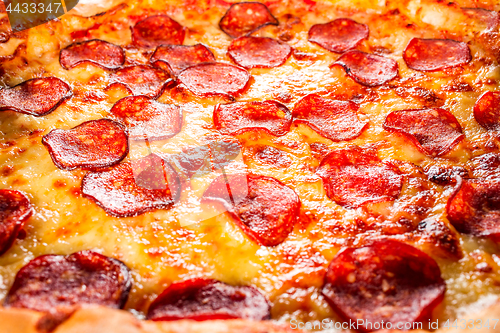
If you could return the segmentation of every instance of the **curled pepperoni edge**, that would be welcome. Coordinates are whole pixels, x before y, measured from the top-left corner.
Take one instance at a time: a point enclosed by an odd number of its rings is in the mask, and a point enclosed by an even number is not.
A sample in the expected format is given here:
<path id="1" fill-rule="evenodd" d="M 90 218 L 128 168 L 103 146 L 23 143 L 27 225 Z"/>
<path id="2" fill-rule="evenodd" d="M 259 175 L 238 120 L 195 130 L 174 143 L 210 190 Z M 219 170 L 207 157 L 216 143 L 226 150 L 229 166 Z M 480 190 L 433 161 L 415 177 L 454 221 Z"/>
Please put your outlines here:
<path id="1" fill-rule="evenodd" d="M 338 53 L 340 54 L 356 48 L 362 41 L 368 39 L 369 35 L 369 29 L 367 25 L 353 20 L 349 18 L 339 18 L 332 21 L 321 24 L 316 24 L 311 27 L 308 32 L 308 41 L 317 45 L 331 52 Z M 345 21 L 349 21 L 353 25 L 357 25 L 364 28 L 364 32 L 362 37 L 357 37 L 358 41 L 350 47 L 346 48 L 338 48 L 334 50 L 333 48 L 326 48 L 323 44 L 322 46 L 320 41 L 312 35 L 315 32 L 312 32 L 314 28 L 327 25 L 340 20 Z"/>
<path id="2" fill-rule="evenodd" d="M 388 131 L 393 132 L 406 138 L 410 140 L 415 146 L 418 150 L 427 155 L 436 156 L 441 156 L 446 154 L 452 150 L 457 144 L 465 138 L 461 125 L 451 113 L 441 108 L 431 108 L 429 109 L 409 109 L 394 111 L 388 114 L 385 119 L 383 124 L 383 128 Z M 455 119 L 457 125 L 458 123 L 458 130 L 461 134 L 448 148 L 439 152 L 434 154 L 423 147 L 414 135 L 405 132 L 397 128 L 392 126 L 386 125 L 387 119 L 390 115 L 398 112 L 415 111 L 420 111 L 431 110 L 433 109 L 437 109 L 445 111 L 451 114 Z"/>
<path id="3" fill-rule="evenodd" d="M 422 39 L 425 40 L 432 40 L 451 41 L 466 47 L 467 49 L 467 59 L 462 63 L 457 64 L 450 66 L 443 66 L 430 68 L 428 69 L 420 67 L 417 68 L 416 66 L 410 64 L 406 55 L 408 48 L 414 44 L 419 42 L 417 41 L 423 38 L 412 38 L 407 45 L 403 51 L 402 55 L 406 65 L 413 70 L 427 72 L 432 72 L 441 71 L 449 68 L 453 68 L 462 66 L 468 63 L 472 60 L 472 56 L 470 52 L 470 49 L 467 44 L 463 42 L 459 42 L 451 39 Z"/>
<path id="4" fill-rule="evenodd" d="M 495 125 L 494 121 L 490 121 L 487 117 L 489 112 L 488 111 L 491 107 L 495 107 L 496 102 L 500 102 L 500 92 L 496 91 L 489 91 L 484 93 L 479 97 L 474 106 L 473 111 L 474 117 L 477 123 L 485 129 L 489 131 L 500 131 L 500 106 L 497 106 L 498 110 L 495 110 L 498 116 L 498 121 Z M 481 106 L 485 100 L 491 97 L 492 101 L 486 105 L 486 108 L 482 109 Z"/>
<path id="5" fill-rule="evenodd" d="M 83 255 L 89 255 L 101 257 L 101 259 L 108 261 L 119 269 L 120 274 L 124 277 L 124 281 L 121 294 L 116 303 L 116 308 L 123 309 L 128 299 L 129 294 L 132 287 L 132 279 L 130 273 L 130 269 L 121 261 L 90 250 L 85 250 L 66 255 L 48 254 L 39 256 L 32 260 L 18 271 L 13 284 L 8 293 L 5 304 L 6 306 L 11 307 L 9 299 L 13 293 L 17 292 L 21 286 L 21 280 L 26 277 L 26 273 L 31 265 L 37 264 L 47 258 L 59 258 L 66 261 L 71 258 Z M 57 325 L 68 317 L 66 316 L 61 317 L 56 315 L 51 311 L 51 314 L 55 316 L 56 323 L 49 323 L 49 325 Z M 73 306 L 78 308 L 79 304 L 78 303 Z"/>
<path id="6" fill-rule="evenodd" d="M 15 241 L 23 227 L 26 221 L 31 217 L 34 212 L 34 209 L 25 193 L 20 191 L 14 190 L 4 189 L 0 189 L 0 197 L 6 194 L 10 196 L 18 196 L 20 197 L 15 199 L 20 199 L 18 203 L 24 211 L 21 215 L 17 217 L 14 224 L 14 228 L 11 234 L 7 239 L 7 241 L 0 245 L 0 255 L 2 255 L 9 250 Z M 1 220 L 0 223 L 4 223 Z"/>
<path id="7" fill-rule="evenodd" d="M 209 195 L 205 195 L 210 189 L 212 185 L 222 177 L 225 175 L 222 175 L 214 180 L 205 191 L 202 197 L 202 202 L 214 202 L 223 206 L 231 216 L 236 223 L 249 238 L 258 244 L 263 246 L 270 247 L 277 246 L 283 242 L 293 230 L 293 226 L 297 223 L 293 223 L 292 227 L 283 240 L 276 242 L 263 239 L 252 229 L 246 225 L 235 210 L 235 206 L 223 198 Z M 251 178 L 266 179 L 270 179 L 276 182 L 281 186 L 287 188 L 292 191 L 296 198 L 296 206 L 294 210 L 295 212 L 294 216 L 298 216 L 302 204 L 300 198 L 293 189 L 289 187 L 276 178 L 256 174 L 250 173 L 244 174 L 243 173 L 230 175 L 238 177 L 245 176 L 247 177 L 247 182 L 249 182 Z"/>
<path id="8" fill-rule="evenodd" d="M 52 134 L 57 133 L 62 133 L 73 130 L 92 122 L 101 121 L 105 120 L 111 122 L 115 126 L 117 126 L 123 130 L 123 132 L 128 139 L 128 135 L 126 127 L 122 124 L 110 119 L 104 118 L 99 119 L 87 121 L 76 126 L 70 129 L 65 130 L 61 129 L 55 129 L 48 133 L 42 139 L 42 144 L 46 147 L 53 162 L 59 169 L 66 170 L 73 170 L 79 168 L 92 171 L 113 166 L 119 164 L 128 155 L 129 151 L 128 141 L 126 143 L 127 147 L 125 151 L 119 159 L 112 163 L 108 163 L 92 164 L 91 163 L 75 165 L 74 167 L 67 167 L 60 163 L 54 156 L 54 150 L 48 141 L 48 137 Z"/>
<path id="9" fill-rule="evenodd" d="M 180 197 L 182 189 L 181 186 L 181 182 L 179 176 L 173 167 L 165 160 L 165 167 L 170 169 L 172 172 L 171 176 L 173 176 L 175 182 L 175 186 L 178 186 L 178 191 L 173 196 L 171 192 L 171 199 L 169 203 L 158 205 L 152 206 L 150 205 L 134 211 L 128 211 L 124 213 L 116 212 L 116 209 L 110 208 L 108 207 L 93 195 L 89 193 L 86 193 L 85 188 L 89 178 L 103 172 L 109 172 L 113 170 L 113 168 L 121 167 L 125 164 L 129 164 L 131 168 L 130 162 L 127 162 L 116 165 L 112 168 L 106 170 L 91 172 L 88 173 L 83 177 L 81 185 L 81 191 L 85 197 L 93 202 L 98 206 L 103 209 L 106 213 L 112 216 L 120 218 L 129 217 L 133 217 L 138 216 L 144 214 L 148 212 L 170 208 Z"/>
<path id="10" fill-rule="evenodd" d="M 177 83 L 185 86 L 188 91 L 197 96 L 206 97 L 223 96 L 228 98 L 232 101 L 238 96 L 244 92 L 250 87 L 252 75 L 248 71 L 248 70 L 240 66 L 225 63 L 217 62 L 206 62 L 204 63 L 200 63 L 189 67 L 181 71 L 177 76 Z M 210 65 L 225 65 L 233 67 L 246 72 L 246 82 L 244 86 L 236 91 L 231 93 L 221 92 L 212 92 L 202 93 L 198 94 L 198 93 L 190 89 L 188 85 L 182 81 L 181 75 L 182 75 L 193 69 L 197 67 L 207 66 Z"/>
<path id="11" fill-rule="evenodd" d="M 396 78 L 399 74 L 399 68 L 398 64 L 395 60 L 377 55 L 364 52 L 356 50 L 351 50 L 342 54 L 331 66 L 339 66 L 344 69 L 347 75 L 355 81 L 363 86 L 374 87 L 380 86 Z M 349 66 L 349 65 L 342 61 L 342 57 L 347 57 L 353 53 L 361 53 L 365 56 L 370 56 L 380 58 L 382 58 L 387 61 L 392 63 L 395 68 L 395 73 L 389 78 L 380 83 L 378 82 L 370 83 L 353 73 L 353 70 Z"/>
<path id="12" fill-rule="evenodd" d="M 320 293 L 326 298 L 327 302 L 340 317 L 346 321 L 355 321 L 361 318 L 357 316 L 349 316 L 340 305 L 335 304 L 334 300 L 331 300 L 328 294 L 332 293 L 327 289 L 331 288 L 331 283 L 328 279 L 328 277 L 336 260 L 342 260 L 341 257 L 346 255 L 351 255 L 356 251 L 368 247 L 372 247 L 373 248 L 385 243 L 385 245 L 392 244 L 394 248 L 398 247 L 402 247 L 408 250 L 406 254 L 409 252 L 414 255 L 418 254 L 421 259 L 431 264 L 434 273 L 439 273 L 439 277 L 433 284 L 439 293 L 437 297 L 425 307 L 419 311 L 419 315 L 411 322 L 421 322 L 431 317 L 432 315 L 432 310 L 440 304 L 444 299 L 446 288 L 446 284 L 441 275 L 441 272 L 439 267 L 434 259 L 424 252 L 406 243 L 390 239 L 381 239 L 377 240 L 369 240 L 367 243 L 360 247 L 356 248 L 351 247 L 345 248 L 338 252 L 329 265 L 324 279 L 324 283 Z M 371 332 L 373 329 L 368 329 L 364 326 L 358 327 L 358 331 L 365 333 Z M 379 319 L 386 322 L 391 322 L 385 317 Z M 358 269 L 361 267 L 355 263 Z M 430 269 L 429 265 L 426 266 Z"/>
<path id="13" fill-rule="evenodd" d="M 168 288 L 167 288 L 153 301 L 149 307 L 147 315 L 147 319 L 155 321 L 168 321 L 184 319 L 189 319 L 199 321 L 220 319 L 219 320 L 242 318 L 243 319 L 266 320 L 270 319 L 270 302 L 256 289 L 249 286 L 235 286 L 227 284 L 217 280 L 204 278 L 194 278 L 171 284 Z M 250 292 L 254 293 L 253 297 L 261 296 L 263 298 L 259 301 L 264 301 L 267 308 L 266 313 L 259 315 L 254 318 L 247 318 L 229 313 L 229 311 L 221 312 L 220 310 L 225 308 L 212 309 L 213 312 L 218 312 L 220 313 L 208 314 L 203 312 L 198 314 L 194 313 L 188 313 L 184 316 L 180 316 L 175 314 L 167 315 L 156 315 L 155 312 L 161 312 L 161 307 L 165 305 L 174 305 L 173 303 L 168 304 L 169 298 L 176 297 L 173 301 L 179 301 L 179 298 L 183 296 L 182 294 L 192 292 L 196 293 L 198 290 L 208 286 L 216 285 L 221 284 L 226 287 L 231 288 L 237 293 L 239 289 L 244 288 Z M 209 302 L 207 306 L 211 306 Z M 179 308 L 179 312 L 183 311 Z"/>
<path id="14" fill-rule="evenodd" d="M 244 36 L 248 36 L 262 28 L 268 25 L 275 25 L 275 26 L 279 25 L 279 21 L 274 17 L 269 9 L 265 4 L 258 2 L 236 2 L 238 3 L 233 3 L 228 9 L 224 15 L 219 22 L 219 28 L 225 33 L 232 38 L 236 38 Z M 274 21 L 269 21 L 269 22 L 259 26 L 243 35 L 239 36 L 235 36 L 231 35 L 224 29 L 222 25 L 223 21 L 226 17 L 231 9 L 236 5 L 240 5 L 242 4 L 256 4 L 263 5 L 267 11 L 270 16 Z"/>
<path id="15" fill-rule="evenodd" d="M 221 107 L 229 107 L 235 103 L 223 104 L 219 104 L 214 108 L 213 117 L 213 121 L 216 127 L 220 132 L 224 134 L 235 135 L 239 135 L 248 132 L 256 131 L 261 130 L 266 132 L 271 135 L 276 136 L 282 136 L 286 135 L 289 131 L 293 120 L 292 113 L 286 106 L 280 103 L 273 100 L 267 100 L 260 102 L 243 102 L 241 103 L 258 104 L 262 104 L 266 103 L 270 104 L 274 104 L 276 107 L 284 112 L 286 116 L 284 120 L 288 123 L 284 126 L 285 128 L 278 131 L 273 131 L 269 129 L 262 126 L 246 127 L 242 127 L 234 131 L 224 131 L 220 128 L 219 124 L 221 123 L 220 119 L 221 117 L 220 115 Z"/>
<path id="16" fill-rule="evenodd" d="M 0 111 L 12 111 L 37 117 L 45 116 L 56 110 L 61 104 L 73 96 L 73 93 L 69 85 L 64 81 L 56 77 L 46 77 L 48 78 L 52 78 L 60 80 L 67 89 L 68 91 L 65 95 L 61 97 L 57 103 L 48 110 L 42 113 L 31 112 L 29 111 L 10 106 L 0 107 Z M 15 86 L 6 89 L 12 89 L 27 83 L 27 82 L 40 79 L 41 78 L 34 78 L 20 83 Z"/>
<path id="17" fill-rule="evenodd" d="M 91 39 L 93 40 L 88 40 L 71 44 L 60 51 L 59 56 L 59 63 L 62 65 L 60 66 L 66 70 L 69 70 L 74 68 L 82 64 L 87 63 L 91 64 L 104 69 L 107 70 L 114 70 L 118 69 L 122 66 L 123 66 L 125 62 L 126 56 L 125 52 L 121 46 L 99 39 Z M 119 65 L 110 67 L 102 65 L 95 61 L 86 59 L 80 60 L 68 67 L 61 62 L 61 55 L 62 51 L 67 49 L 73 46 L 78 45 L 85 44 L 92 41 L 105 42 L 103 43 L 111 44 L 119 48 L 121 52 L 121 55 L 123 60 Z"/>
<path id="18" fill-rule="evenodd" d="M 189 67 L 194 66 L 201 63 L 206 63 L 217 62 L 215 56 L 210 48 L 206 45 L 202 43 L 198 43 L 193 45 L 177 45 L 175 44 L 161 45 L 157 47 L 151 56 L 149 60 L 150 63 L 153 67 L 161 69 L 165 71 L 164 66 L 168 68 L 168 72 L 174 77 L 178 75 L 182 71 Z M 161 47 L 182 47 L 186 48 L 193 47 L 201 47 L 205 48 L 208 52 L 210 59 L 195 64 L 181 69 L 178 71 L 174 71 L 168 61 L 157 57 L 157 53 L 159 52 Z"/>

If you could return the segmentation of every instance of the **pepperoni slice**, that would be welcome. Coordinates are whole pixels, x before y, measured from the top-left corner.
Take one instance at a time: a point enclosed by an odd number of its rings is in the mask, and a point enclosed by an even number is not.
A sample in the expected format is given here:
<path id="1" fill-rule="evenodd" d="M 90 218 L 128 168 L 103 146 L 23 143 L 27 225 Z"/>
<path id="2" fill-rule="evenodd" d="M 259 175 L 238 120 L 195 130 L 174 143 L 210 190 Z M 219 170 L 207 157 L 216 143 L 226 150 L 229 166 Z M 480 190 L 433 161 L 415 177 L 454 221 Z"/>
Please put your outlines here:
<path id="1" fill-rule="evenodd" d="M 111 166 L 117 164 L 127 156 L 128 152 L 128 138 L 124 128 L 121 124 L 108 119 L 102 119 L 85 122 L 69 130 L 55 129 L 43 137 L 42 142 L 47 148 L 54 163 L 58 168 L 62 169 L 71 170 L 76 168 L 95 169 Z"/>
<path id="2" fill-rule="evenodd" d="M 296 123 L 304 123 L 322 136 L 335 141 L 342 141 L 351 140 L 358 137 L 367 126 L 369 122 L 366 120 L 360 120 L 358 116 L 358 105 L 350 101 L 342 101 L 326 99 L 315 94 L 311 94 L 306 96 L 295 105 L 292 113 Z"/>
<path id="3" fill-rule="evenodd" d="M 147 138 L 149 140 L 160 140 L 169 138 L 174 136 L 181 131 L 182 123 L 182 112 L 180 107 L 172 104 L 166 104 L 158 102 L 145 96 L 129 96 L 118 101 L 109 112 L 126 125 L 129 129 L 130 138 L 134 140 Z"/>
<path id="4" fill-rule="evenodd" d="M 68 84 L 61 80 L 55 77 L 47 77 L 45 78 L 37 78 L 28 80 L 14 87 L 0 90 L 0 111 L 10 110 L 35 116 L 43 116 L 48 114 L 55 110 L 61 103 L 72 96 L 72 91 Z"/>
<path id="5" fill-rule="evenodd" d="M 139 47 L 152 48 L 165 44 L 182 44 L 185 36 L 185 29 L 177 22 L 165 15 L 158 15 L 152 16 L 138 22 L 132 29 L 132 38 L 133 44 Z"/>
<path id="6" fill-rule="evenodd" d="M 347 208 L 356 208 L 368 203 L 374 203 L 394 200 L 399 196 L 403 183 L 403 178 L 395 168 L 380 161 L 377 156 L 369 151 L 364 151 L 358 147 L 334 151 L 330 153 L 322 160 L 316 173 L 322 178 L 324 187 L 328 197 L 340 205 Z"/>
<path id="7" fill-rule="evenodd" d="M 291 112 L 283 104 L 271 100 L 260 102 L 256 101 L 252 102 L 241 102 L 222 105 L 217 105 L 214 110 L 213 119 L 216 129 L 223 134 L 227 134 L 236 135 L 250 130 L 261 129 L 273 135 L 278 136 L 285 135 L 289 131 L 292 119 Z"/>
<path id="8" fill-rule="evenodd" d="M 173 81 L 169 80 L 170 76 L 161 70 L 145 65 L 139 65 L 137 66 L 131 66 L 123 68 L 117 71 L 110 76 L 111 85 L 107 87 L 114 85 L 122 85 L 134 95 L 144 95 L 152 98 L 159 97 L 168 83 Z"/>
<path id="9" fill-rule="evenodd" d="M 269 303 L 265 297 L 255 288 L 247 286 L 232 286 L 216 280 L 200 278 L 196 278 L 190 280 L 174 283 L 161 293 L 150 306 L 147 317 L 148 319 L 158 321 L 167 321 L 185 319 L 198 320 L 196 321 L 223 319 L 235 319 L 239 318 L 258 321 L 263 320 L 270 319 L 270 308 Z"/>
<path id="10" fill-rule="evenodd" d="M 360 323 L 358 330 L 369 333 L 375 327 L 386 327 L 391 322 L 394 328 L 399 323 L 407 323 L 420 322 L 430 319 L 432 310 L 443 301 L 446 286 L 437 263 L 425 253 L 409 245 L 391 240 L 381 240 L 360 248 L 348 248 L 338 253 L 331 262 L 326 275 L 322 293 L 330 305 L 343 319 Z M 370 329 L 367 323 L 372 324 Z"/>
<path id="11" fill-rule="evenodd" d="M 247 88 L 250 77 L 250 74 L 245 69 L 232 65 L 221 63 L 206 63 L 190 67 L 181 72 L 178 77 L 179 81 L 185 85 L 188 89 L 197 95 L 205 96 L 222 95 L 236 96 L 243 92 Z"/>
<path id="12" fill-rule="evenodd" d="M 488 130 L 495 131 L 500 131 L 500 92 L 494 92 L 490 91 L 483 94 L 477 101 L 474 106 L 474 117 L 479 124 L 483 127 Z"/>
<path id="13" fill-rule="evenodd" d="M 489 236 L 500 242 L 500 180 L 497 178 L 469 180 L 460 180 L 457 184 L 457 188 L 448 201 L 447 208 L 448 219 L 459 232 L 479 236 Z"/>
<path id="14" fill-rule="evenodd" d="M 292 52 L 292 48 L 286 43 L 267 37 L 241 37 L 232 41 L 228 49 L 228 56 L 237 64 L 245 68 L 268 68 L 277 67 L 283 65 L 290 56 Z"/>
<path id="15" fill-rule="evenodd" d="M 91 40 L 72 44 L 60 52 L 60 63 L 63 68 L 67 70 L 84 63 L 88 63 L 96 65 L 102 68 L 111 70 L 116 69 L 123 65 L 125 61 L 125 53 L 121 47 L 102 40 L 95 39 Z"/>
<path id="16" fill-rule="evenodd" d="M 402 134 L 411 140 L 423 153 L 433 156 L 438 156 L 446 154 L 464 138 L 461 127 L 456 118 L 449 112 L 443 109 L 437 108 L 432 109 L 416 110 L 405 110 L 392 112 L 387 116 L 383 125 L 384 129 Z"/>
<path id="17" fill-rule="evenodd" d="M 180 181 L 175 171 L 158 156 L 153 154 L 139 160 L 120 164 L 106 171 L 87 173 L 82 182 L 82 191 L 84 196 L 94 201 L 110 215 L 118 217 L 136 216 L 157 209 L 168 209 L 180 197 Z M 157 172 L 161 164 L 161 173 Z"/>
<path id="18" fill-rule="evenodd" d="M 368 38 L 369 32 L 368 26 L 347 18 L 340 18 L 324 24 L 317 24 L 312 26 L 308 34 L 308 40 L 332 52 L 339 53 L 343 53 L 354 48 L 361 43 L 361 41 Z"/>
<path id="19" fill-rule="evenodd" d="M 206 62 L 215 62 L 216 58 L 209 48 L 202 44 L 198 44 L 194 45 L 169 45 L 159 46 L 155 51 L 150 60 L 153 65 L 171 73 L 174 75 L 178 75 L 183 70 L 194 65 Z"/>
<path id="20" fill-rule="evenodd" d="M 24 308 L 38 311 L 54 313 L 70 313 L 82 305 L 87 304 L 101 305 L 113 308 L 124 308 L 132 283 L 128 268 L 121 262 L 92 251 L 81 251 L 67 256 L 59 255 L 43 255 L 32 260 L 17 273 L 14 283 L 6 298 L 5 307 Z"/>
<path id="21" fill-rule="evenodd" d="M 472 58 L 469 48 L 466 43 L 448 39 L 427 39 L 413 38 L 409 43 L 403 53 L 403 58 L 409 68 L 420 71 L 436 71 L 464 65 L 470 62 Z"/>
<path id="22" fill-rule="evenodd" d="M 33 213 L 33 209 L 28 199 L 24 193 L 18 191 L 5 189 L 0 189 L 0 255 L 4 254 L 12 245 L 17 237 L 25 222 Z"/>
<path id="23" fill-rule="evenodd" d="M 294 227 L 300 207 L 300 199 L 293 190 L 274 178 L 250 174 L 234 174 L 232 175 L 223 175 L 214 180 L 203 195 L 203 200 L 221 202 L 247 235 L 258 243 L 265 246 L 275 246 L 283 242 Z"/>
<path id="24" fill-rule="evenodd" d="M 267 25 L 278 25 L 278 21 L 264 4 L 256 2 L 242 2 L 233 4 L 228 10 L 219 23 L 220 29 L 233 38 L 237 38 L 245 35 L 249 35 L 253 32 Z"/>
<path id="25" fill-rule="evenodd" d="M 349 76 L 359 83 L 363 85 L 372 87 L 381 85 L 395 78 L 398 74 L 398 65 L 395 60 L 376 55 L 370 54 L 355 50 L 343 54 L 334 64 L 341 65 Z"/>

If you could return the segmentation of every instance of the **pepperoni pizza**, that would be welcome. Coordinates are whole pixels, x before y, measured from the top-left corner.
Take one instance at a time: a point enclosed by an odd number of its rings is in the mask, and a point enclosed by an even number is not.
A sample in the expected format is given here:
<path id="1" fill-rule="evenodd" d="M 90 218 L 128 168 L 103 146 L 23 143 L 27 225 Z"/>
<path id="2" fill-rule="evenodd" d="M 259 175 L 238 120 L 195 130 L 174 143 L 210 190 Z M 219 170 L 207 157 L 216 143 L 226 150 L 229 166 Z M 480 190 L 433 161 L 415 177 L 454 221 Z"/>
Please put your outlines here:
<path id="1" fill-rule="evenodd" d="M 6 8 L 2 8 L 0 127 L 0 332 L 291 332 L 294 328 L 349 332 L 475 329 L 494 332 L 500 315 L 500 32 L 499 3 L 493 0 L 438 1 L 303 0 L 248 2 L 215 0 L 111 1 L 97 4 L 86 0 L 58 19 L 23 32 L 9 31 Z"/>

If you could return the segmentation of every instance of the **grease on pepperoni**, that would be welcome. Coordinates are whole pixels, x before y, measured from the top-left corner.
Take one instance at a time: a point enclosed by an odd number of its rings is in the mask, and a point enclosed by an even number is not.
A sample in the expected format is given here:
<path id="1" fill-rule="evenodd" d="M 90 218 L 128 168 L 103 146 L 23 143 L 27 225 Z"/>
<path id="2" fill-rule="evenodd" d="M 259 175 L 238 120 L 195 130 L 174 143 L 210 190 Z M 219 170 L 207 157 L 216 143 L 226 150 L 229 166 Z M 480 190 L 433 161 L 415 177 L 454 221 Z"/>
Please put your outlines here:
<path id="1" fill-rule="evenodd" d="M 63 68 L 68 70 L 84 63 L 88 63 L 96 65 L 105 69 L 116 69 L 123 65 L 125 61 L 125 54 L 123 50 L 120 46 L 101 40 L 95 39 L 83 42 L 71 44 L 71 45 L 60 51 L 60 63 Z"/>
<path id="2" fill-rule="evenodd" d="M 448 39 L 427 39 L 413 38 L 406 47 L 403 53 L 403 57 L 408 67 L 415 70 L 422 71 L 436 71 L 464 65 L 470 62 L 471 58 L 471 54 L 469 48 L 466 43 Z"/>
<path id="3" fill-rule="evenodd" d="M 291 112 L 283 104 L 270 100 L 266 101 L 242 102 L 227 104 L 217 105 L 214 110 L 213 119 L 216 128 L 223 134 L 237 135 L 247 131 L 260 129 L 276 136 L 281 136 L 287 134 L 290 128 L 292 117 Z"/>
<path id="4" fill-rule="evenodd" d="M 32 215 L 33 211 L 32 205 L 27 197 L 24 193 L 18 191 L 5 189 L 0 189 L 0 255 L 6 252 L 12 245 L 16 239 L 19 233 L 22 229 L 26 220 Z"/>
<path id="5" fill-rule="evenodd" d="M 343 67 L 347 74 L 357 82 L 363 85 L 372 87 L 381 85 L 395 78 L 398 74 L 398 65 L 396 61 L 392 59 L 372 54 L 365 53 L 357 50 L 345 52 L 341 57 L 340 56 L 334 64 L 335 65 L 339 65 Z"/>
<path id="6" fill-rule="evenodd" d="M 439 267 L 433 259 L 423 252 L 409 245 L 391 240 L 381 240 L 360 248 L 348 248 L 338 253 L 331 262 L 326 275 L 322 293 L 335 312 L 339 314 L 344 320 L 369 322 L 382 328 L 381 323 L 392 323 L 394 328 L 400 322 L 406 323 L 421 322 L 430 318 L 432 310 L 443 301 L 446 285 L 442 278 Z M 361 332 L 368 332 L 372 330 L 365 323 L 357 327 Z"/>
<path id="7" fill-rule="evenodd" d="M 410 139 L 423 153 L 432 156 L 438 156 L 446 154 L 464 138 L 461 127 L 456 118 L 449 112 L 443 109 L 437 108 L 432 109 L 416 110 L 405 110 L 392 112 L 387 116 L 383 125 L 384 129 L 399 133 Z"/>
<path id="8" fill-rule="evenodd" d="M 155 66 L 171 73 L 174 75 L 178 75 L 183 70 L 187 68 L 201 63 L 210 62 L 215 62 L 216 60 L 214 55 L 209 48 L 202 44 L 198 44 L 194 45 L 164 45 L 158 47 L 150 58 L 150 62 Z"/>
<path id="9" fill-rule="evenodd" d="M 88 304 L 100 305 L 115 308 L 123 308 L 127 300 L 132 283 L 129 269 L 121 262 L 92 251 L 81 251 L 68 256 L 58 255 L 43 255 L 32 260 L 17 273 L 14 283 L 6 297 L 5 306 L 9 307 L 22 308 L 51 313 L 70 313 L 80 306 Z"/>
<path id="10" fill-rule="evenodd" d="M 368 203 L 374 203 L 395 200 L 399 195 L 401 191 L 403 183 L 403 178 L 397 169 L 385 163 L 380 161 L 376 155 L 370 151 L 357 147 L 333 151 L 322 160 L 316 173 L 322 178 L 324 187 L 328 197 L 340 205 L 347 208 L 356 208 Z"/>
<path id="11" fill-rule="evenodd" d="M 368 120 L 359 120 L 358 113 L 359 109 L 358 105 L 351 101 L 342 101 L 326 99 L 315 94 L 309 94 L 295 104 L 293 111 L 294 122 L 299 123 L 304 123 L 323 136 L 334 141 L 342 141 L 351 140 L 358 137 L 368 125 Z"/>
<path id="12" fill-rule="evenodd" d="M 152 98 L 159 97 L 168 83 L 172 82 L 169 75 L 161 70 L 145 65 L 138 65 L 136 66 L 130 66 L 122 68 L 110 75 L 110 79 L 111 83 L 108 88 L 114 85 L 123 85 L 128 91 L 134 95 L 144 95 Z"/>
<path id="13" fill-rule="evenodd" d="M 48 114 L 55 110 L 60 104 L 72 96 L 72 92 L 70 86 L 63 81 L 55 77 L 47 77 L 45 78 L 37 78 L 28 80 L 16 86 L 9 88 L 0 90 L 0 111 L 10 110 L 26 114 L 37 116 L 43 116 Z"/>
<path id="14" fill-rule="evenodd" d="M 266 5 L 256 2 L 242 2 L 233 4 L 228 10 L 219 23 L 220 29 L 233 38 L 237 38 L 243 36 L 248 35 L 257 30 L 267 25 L 278 25 L 278 21 L 270 12 Z"/>
<path id="15" fill-rule="evenodd" d="M 293 49 L 287 44 L 281 41 L 266 37 L 255 37 L 249 36 L 247 37 L 241 37 L 232 41 L 232 42 L 228 49 L 228 56 L 237 64 L 247 69 L 254 68 L 268 68 L 277 67 L 283 65 L 290 56 Z"/>
<path id="16" fill-rule="evenodd" d="M 308 34 L 308 40 L 330 51 L 337 53 L 343 53 L 354 48 L 362 42 L 363 40 L 368 38 L 369 32 L 368 26 L 347 18 L 340 18 L 324 24 L 317 24 L 312 26 Z"/>
<path id="17" fill-rule="evenodd" d="M 203 200 L 221 202 L 247 235 L 258 243 L 265 246 L 275 246 L 283 242 L 294 227 L 301 204 L 298 196 L 293 190 L 279 181 L 271 177 L 249 174 L 235 174 L 231 175 L 223 175 L 214 180 L 203 195 Z"/>
<path id="18" fill-rule="evenodd" d="M 131 139 L 138 140 L 147 138 L 149 140 L 160 140 L 170 138 L 180 132 L 182 125 L 182 112 L 179 106 L 171 104 L 166 104 L 158 102 L 145 96 L 130 96 L 122 99 L 115 103 L 109 113 L 118 120 L 126 125 L 129 130 L 129 135 Z"/>
<path id="19" fill-rule="evenodd" d="M 500 242 L 500 179 L 496 178 L 469 180 L 460 180 L 455 191 L 450 198 L 447 205 L 447 209 L 448 219 L 459 232 L 479 236 L 486 236 L 491 237 Z"/>
<path id="20" fill-rule="evenodd" d="M 198 320 L 196 321 L 223 319 L 235 319 L 240 318 L 250 320 L 265 320 L 270 318 L 270 307 L 266 298 L 255 288 L 248 286 L 234 286 L 226 284 L 216 280 L 199 278 L 198 278 L 175 283 L 171 285 L 158 296 L 149 307 L 147 318 L 151 320 L 160 321 L 165 321 L 185 319 Z"/>
<path id="21" fill-rule="evenodd" d="M 494 92 L 490 91 L 483 94 L 477 101 L 474 106 L 474 117 L 477 122 L 483 127 L 488 130 L 495 131 L 500 131 L 500 92 Z"/>
<path id="22" fill-rule="evenodd" d="M 221 63 L 204 63 L 187 68 L 180 73 L 178 77 L 179 81 L 183 84 L 196 95 L 205 96 L 223 95 L 236 96 L 242 93 L 248 86 L 250 75 L 245 69 L 232 65 Z"/>
<path id="23" fill-rule="evenodd" d="M 182 44 L 185 36 L 185 28 L 167 15 L 154 15 L 146 18 L 138 22 L 132 29 L 132 38 L 133 44 L 139 47 L 152 48 L 165 44 Z"/>
<path id="24" fill-rule="evenodd" d="M 136 216 L 152 210 L 170 208 L 180 196 L 180 182 L 178 176 L 167 162 L 153 154 L 141 159 L 131 162 L 122 163 L 108 170 L 100 172 L 91 172 L 86 174 L 82 182 L 82 191 L 84 196 L 94 201 L 110 215 L 118 217 Z"/>
<path id="25" fill-rule="evenodd" d="M 55 129 L 43 137 L 42 142 L 47 148 L 54 163 L 59 168 L 69 170 L 77 168 L 91 169 L 95 169 L 112 166 L 118 163 L 125 158 L 128 153 L 128 137 L 123 126 L 117 122 L 107 119 L 102 119 L 85 122 L 69 130 Z"/>

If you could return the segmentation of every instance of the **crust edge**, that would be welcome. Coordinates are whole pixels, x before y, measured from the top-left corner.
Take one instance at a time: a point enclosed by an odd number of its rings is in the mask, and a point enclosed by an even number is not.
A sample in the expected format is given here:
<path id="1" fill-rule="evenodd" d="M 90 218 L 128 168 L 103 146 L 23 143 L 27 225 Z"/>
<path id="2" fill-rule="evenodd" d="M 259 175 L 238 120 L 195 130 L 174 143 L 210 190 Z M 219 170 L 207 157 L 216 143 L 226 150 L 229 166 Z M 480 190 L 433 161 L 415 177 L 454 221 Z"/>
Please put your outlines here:
<path id="1" fill-rule="evenodd" d="M 157 322 L 138 319 L 126 311 L 94 306 L 80 308 L 67 320 L 58 326 L 52 333 L 85 333 L 97 331 L 111 333 L 237 333 L 300 333 L 305 331 L 295 330 L 285 326 L 266 321 L 256 322 L 244 320 L 213 320 L 200 322 L 189 320 L 183 320 L 167 322 Z M 41 313 L 23 309 L 5 308 L 0 308 L 0 331 L 12 333 L 44 333 L 40 328 L 45 316 Z M 480 320 L 484 321 L 500 318 L 500 299 L 496 303 L 472 315 L 468 319 Z M 434 333 L 465 333 L 492 332 L 491 328 L 461 328 L 439 329 Z M 403 331 L 393 330 L 382 332 L 386 333 L 403 333 Z M 424 330 L 416 330 L 411 333 L 430 333 Z"/>

